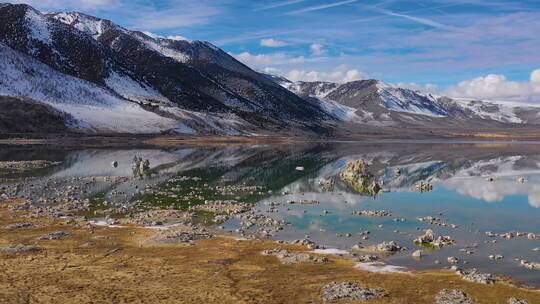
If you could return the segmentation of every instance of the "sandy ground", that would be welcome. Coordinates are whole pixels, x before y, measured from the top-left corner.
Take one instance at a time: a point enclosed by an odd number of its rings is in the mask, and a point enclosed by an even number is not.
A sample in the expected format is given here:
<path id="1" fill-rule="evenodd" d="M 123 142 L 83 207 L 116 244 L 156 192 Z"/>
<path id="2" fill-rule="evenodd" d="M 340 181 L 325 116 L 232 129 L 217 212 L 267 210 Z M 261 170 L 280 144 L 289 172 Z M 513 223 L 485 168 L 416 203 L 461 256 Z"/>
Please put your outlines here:
<path id="1" fill-rule="evenodd" d="M 383 287 L 387 294 L 384 298 L 369 301 L 369 303 L 434 303 L 435 295 L 444 288 L 462 289 L 475 299 L 475 303 L 506 303 L 511 296 L 525 299 L 532 303 L 540 303 L 540 291 L 521 289 L 506 283 L 487 285 L 466 282 L 453 273 L 444 271 L 419 272 L 404 274 L 386 274 L 372 273 L 355 269 L 353 260 L 330 256 L 330 261 L 326 263 L 302 263 L 290 265 L 282 264 L 275 256 L 262 256 L 260 251 L 279 247 L 295 251 L 308 251 L 303 247 L 281 244 L 272 241 L 238 240 L 232 237 L 217 237 L 198 241 L 193 245 L 180 244 L 158 245 L 147 242 L 157 231 L 135 227 L 114 228 L 98 227 L 93 231 L 78 219 L 79 227 L 64 220 L 54 220 L 45 218 L 29 219 L 22 213 L 13 213 L 6 208 L 11 202 L 0 202 L 0 247 L 19 244 L 34 245 L 42 250 L 35 252 L 0 254 L 0 303 L 322 303 L 321 296 L 322 287 L 332 281 L 352 281 L 366 287 Z M 44 234 L 61 230 L 71 234 L 60 240 L 37 240 Z M 33 227 L 17 229 L 5 229 L 6 224 L 31 221 Z"/>

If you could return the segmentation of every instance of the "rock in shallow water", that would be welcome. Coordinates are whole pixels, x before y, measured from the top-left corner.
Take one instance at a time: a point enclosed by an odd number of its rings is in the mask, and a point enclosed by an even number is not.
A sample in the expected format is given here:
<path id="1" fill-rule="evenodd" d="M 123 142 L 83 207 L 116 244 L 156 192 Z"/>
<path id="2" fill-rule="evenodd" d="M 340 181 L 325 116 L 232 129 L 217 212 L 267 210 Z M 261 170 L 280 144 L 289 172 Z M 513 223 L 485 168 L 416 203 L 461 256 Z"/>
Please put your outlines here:
<path id="1" fill-rule="evenodd" d="M 364 301 L 384 296 L 385 292 L 383 288 L 364 288 L 360 287 L 357 283 L 349 282 L 343 282 L 339 283 L 335 282 L 331 282 L 324 287 L 322 297 L 323 301 L 349 300 L 360 300 Z"/>

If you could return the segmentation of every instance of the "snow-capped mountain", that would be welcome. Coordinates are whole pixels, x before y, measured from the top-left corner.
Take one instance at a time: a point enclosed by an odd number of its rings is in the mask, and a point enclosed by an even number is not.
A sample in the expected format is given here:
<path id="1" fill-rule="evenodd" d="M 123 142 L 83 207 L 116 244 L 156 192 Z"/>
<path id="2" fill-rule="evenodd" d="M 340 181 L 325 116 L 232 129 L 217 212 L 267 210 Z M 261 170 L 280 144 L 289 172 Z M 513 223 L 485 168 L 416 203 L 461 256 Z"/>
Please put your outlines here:
<path id="1" fill-rule="evenodd" d="M 47 104 L 70 115 L 79 122 L 76 127 L 84 131 L 109 132 L 154 133 L 163 132 L 249 134 L 283 129 L 288 130 L 307 130 L 320 128 L 318 121 L 331 118 L 324 111 L 242 64 L 223 51 L 207 42 L 163 39 L 123 28 L 109 21 L 78 13 L 61 13 L 43 14 L 27 5 L 2 4 L 0 8 L 0 40 L 2 56 L 0 63 L 4 67 L 3 78 L 0 82 L 0 94 L 28 99 Z"/>
<path id="2" fill-rule="evenodd" d="M 266 75 L 253 70 L 209 42 L 166 39 L 152 34 L 129 30 L 110 21 L 76 12 L 42 13 L 27 5 L 0 4 L 0 98 L 14 109 L 30 107 L 33 115 L 24 115 L 19 111 L 5 111 L 0 113 L 12 121 L 32 118 L 37 120 L 41 112 L 54 127 L 43 126 L 43 132 L 63 131 L 114 133 L 154 133 L 251 135 L 255 134 L 320 135 L 338 135 L 368 132 L 375 134 L 402 131 L 404 126 L 423 134 L 427 128 L 442 130 L 484 127 L 489 128 L 506 128 L 518 125 L 540 124 L 540 106 L 453 99 L 392 86 L 377 80 L 360 80 L 342 84 L 326 82 L 292 82 L 282 77 Z M 38 124 L 30 124 L 23 128 L 7 128 L 5 122 L 0 122 L 0 133 L 27 130 L 39 131 Z M 58 121 L 63 121 L 64 128 L 58 127 Z"/>
<path id="3" fill-rule="evenodd" d="M 335 109 L 336 105 L 346 108 L 347 114 L 342 120 L 350 122 L 374 123 L 390 125 L 397 125 L 410 124 L 415 125 L 436 122 L 459 124 L 466 122 L 472 124 L 476 123 L 487 124 L 491 123 L 518 124 L 540 124 L 540 106 L 525 104 L 474 100 L 454 99 L 390 85 L 378 80 L 371 79 L 354 81 L 342 84 L 327 82 L 292 82 L 283 78 L 273 77 L 279 84 L 297 94 L 305 99 L 321 105 L 323 109 L 328 108 Z"/>

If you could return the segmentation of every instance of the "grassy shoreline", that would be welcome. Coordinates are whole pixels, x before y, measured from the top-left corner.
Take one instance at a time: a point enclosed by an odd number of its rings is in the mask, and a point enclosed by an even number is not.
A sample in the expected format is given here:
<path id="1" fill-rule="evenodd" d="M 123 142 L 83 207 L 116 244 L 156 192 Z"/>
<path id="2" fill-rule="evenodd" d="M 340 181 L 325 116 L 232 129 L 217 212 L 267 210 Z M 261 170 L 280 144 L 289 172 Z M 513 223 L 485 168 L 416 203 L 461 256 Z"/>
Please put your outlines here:
<path id="1" fill-rule="evenodd" d="M 2 201 L 0 205 L 0 247 L 17 244 L 36 245 L 40 251 L 20 253 L 0 253 L 0 303 L 229 303 L 321 303 L 321 288 L 330 282 L 352 281 L 367 287 L 383 287 L 387 294 L 384 298 L 369 301 L 369 303 L 434 303 L 435 295 L 444 288 L 463 290 L 478 303 L 507 303 L 509 297 L 518 297 L 533 303 L 540 303 L 540 291 L 520 288 L 506 282 L 489 285 L 466 282 L 453 272 L 436 270 L 386 274 L 368 272 L 356 269 L 354 260 L 328 255 L 330 261 L 326 263 L 312 263 L 306 262 L 290 265 L 282 264 L 276 257 L 260 255 L 263 250 L 281 248 L 296 252 L 309 250 L 305 247 L 262 240 L 238 240 L 232 237 L 222 236 L 196 241 L 194 245 L 180 244 L 156 244 L 149 241 L 158 233 L 154 230 L 131 226 L 120 228 L 98 227 L 89 228 L 80 218 L 76 222 L 46 218 L 29 218 L 22 212 L 12 212 L 8 210 L 9 201 Z M 66 232 L 70 235 L 60 240 L 39 241 L 39 236 L 59 230 Z M 20 229 L 5 229 L 6 224 L 30 222 L 32 227 Z"/>

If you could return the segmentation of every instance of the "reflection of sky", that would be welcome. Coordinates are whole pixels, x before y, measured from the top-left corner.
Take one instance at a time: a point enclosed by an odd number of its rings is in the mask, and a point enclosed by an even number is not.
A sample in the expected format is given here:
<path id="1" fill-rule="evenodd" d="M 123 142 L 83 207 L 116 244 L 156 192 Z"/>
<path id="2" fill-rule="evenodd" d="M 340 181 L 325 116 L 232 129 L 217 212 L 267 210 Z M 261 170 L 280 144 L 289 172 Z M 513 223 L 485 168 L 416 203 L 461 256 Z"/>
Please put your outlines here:
<path id="1" fill-rule="evenodd" d="M 540 209 L 540 170 L 536 161 L 529 162 L 529 166 L 518 165 L 518 162 L 527 159 L 520 156 L 510 156 L 478 161 L 469 164 L 465 167 L 451 169 L 448 162 L 442 161 L 433 161 L 390 166 L 382 169 L 377 177 L 384 182 L 383 189 L 394 192 L 415 191 L 415 184 L 421 181 L 429 181 L 455 191 L 460 194 L 488 202 L 499 202 L 510 196 L 518 195 L 527 197 L 530 206 Z M 339 173 L 345 166 L 348 161 L 362 158 L 369 162 L 386 163 L 393 155 L 386 153 L 382 153 L 380 159 L 375 155 L 358 155 L 354 157 L 345 157 L 323 167 L 319 172 L 318 178 L 313 178 L 309 180 L 310 187 L 306 186 L 304 181 L 297 181 L 284 189 L 291 192 L 297 192 L 308 189 L 315 189 L 319 179 L 333 177 L 339 180 Z M 487 177 L 496 177 L 496 182 L 488 182 Z M 395 173 L 397 167 L 403 173 L 397 177 Z M 522 177 L 526 179 L 525 183 L 517 182 Z M 349 201 L 355 201 L 351 197 Z M 341 195 L 348 195 L 346 192 Z"/>

